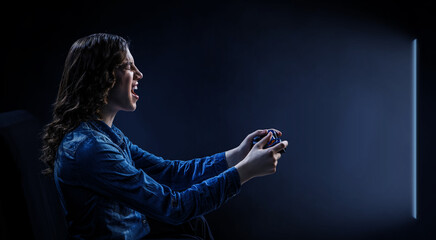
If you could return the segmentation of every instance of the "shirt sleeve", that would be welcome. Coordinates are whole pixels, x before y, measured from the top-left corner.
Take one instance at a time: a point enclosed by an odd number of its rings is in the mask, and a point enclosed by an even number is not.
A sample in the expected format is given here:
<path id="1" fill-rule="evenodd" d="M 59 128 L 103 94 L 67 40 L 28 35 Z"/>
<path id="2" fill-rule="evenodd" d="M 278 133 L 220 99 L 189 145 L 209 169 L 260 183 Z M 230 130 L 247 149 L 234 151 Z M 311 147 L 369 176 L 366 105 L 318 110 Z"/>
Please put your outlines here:
<path id="1" fill-rule="evenodd" d="M 92 190 L 106 197 L 115 199 L 140 212 L 146 215 L 171 224 L 180 224 L 193 218 L 205 214 L 218 208 L 238 193 L 241 186 L 238 172 L 234 167 L 229 169 L 214 177 L 193 185 L 189 188 L 183 191 L 176 191 L 165 185 L 159 183 L 148 175 L 141 169 L 137 169 L 128 161 L 123 152 L 119 150 L 116 146 L 110 143 L 100 142 L 94 139 L 84 141 L 79 147 L 76 153 L 76 158 L 79 168 L 80 181 L 83 186 Z"/>
<path id="2" fill-rule="evenodd" d="M 210 156 L 188 160 L 166 160 L 161 157 L 158 157 L 148 152 L 133 144 L 127 139 L 127 145 L 130 149 L 131 155 L 136 167 L 141 169 L 150 176 L 160 183 L 167 185 L 174 189 L 179 190 L 187 189 L 194 184 L 199 183 L 207 179 L 218 175 L 228 169 L 228 165 L 225 156 L 225 152 L 218 153 Z"/>

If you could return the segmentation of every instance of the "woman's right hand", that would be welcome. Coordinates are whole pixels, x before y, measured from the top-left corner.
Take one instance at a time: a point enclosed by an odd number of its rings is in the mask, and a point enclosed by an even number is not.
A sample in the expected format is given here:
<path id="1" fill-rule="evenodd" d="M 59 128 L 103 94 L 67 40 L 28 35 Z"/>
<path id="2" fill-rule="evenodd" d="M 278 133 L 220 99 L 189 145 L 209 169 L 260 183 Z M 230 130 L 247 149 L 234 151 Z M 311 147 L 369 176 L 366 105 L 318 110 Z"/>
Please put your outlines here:
<path id="1" fill-rule="evenodd" d="M 246 157 L 240 162 L 235 166 L 240 176 L 241 185 L 253 178 L 272 174 L 276 172 L 277 163 L 281 156 L 280 151 L 284 149 L 288 146 L 288 141 L 283 141 L 277 144 L 272 147 L 264 149 L 264 146 L 271 140 L 272 134 L 270 131 L 268 134 L 257 143 L 256 143 Z"/>

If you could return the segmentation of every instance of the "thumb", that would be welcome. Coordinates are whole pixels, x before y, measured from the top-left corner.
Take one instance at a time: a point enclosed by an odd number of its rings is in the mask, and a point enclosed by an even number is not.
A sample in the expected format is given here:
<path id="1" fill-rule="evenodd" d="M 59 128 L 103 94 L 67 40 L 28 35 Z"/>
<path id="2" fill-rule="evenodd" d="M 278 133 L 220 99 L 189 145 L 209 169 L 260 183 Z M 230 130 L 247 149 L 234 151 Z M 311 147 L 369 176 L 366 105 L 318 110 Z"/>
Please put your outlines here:
<path id="1" fill-rule="evenodd" d="M 247 139 L 252 139 L 257 136 L 260 136 L 267 133 L 267 130 L 257 130 L 251 133 L 247 136 Z"/>
<path id="2" fill-rule="evenodd" d="M 267 132 L 269 133 L 264 137 L 257 143 L 256 142 L 255 147 L 259 148 L 260 149 L 264 148 L 267 143 L 271 140 L 272 134 L 271 132 Z"/>

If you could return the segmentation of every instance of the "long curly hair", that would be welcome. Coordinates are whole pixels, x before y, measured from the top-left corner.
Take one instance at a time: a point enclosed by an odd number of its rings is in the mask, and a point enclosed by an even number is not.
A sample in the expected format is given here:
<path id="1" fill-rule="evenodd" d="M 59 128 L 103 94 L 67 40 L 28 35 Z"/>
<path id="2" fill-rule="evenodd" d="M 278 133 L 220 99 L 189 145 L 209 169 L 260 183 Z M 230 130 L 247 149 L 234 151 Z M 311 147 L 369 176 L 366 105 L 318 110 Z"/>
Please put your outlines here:
<path id="1" fill-rule="evenodd" d="M 120 67 L 126 57 L 129 44 L 125 39 L 119 36 L 105 33 L 97 33 L 78 39 L 71 47 L 67 56 L 56 100 L 54 104 L 53 115 L 53 120 L 44 127 L 42 134 L 42 146 L 40 160 L 46 164 L 47 168 L 42 173 L 49 176 L 53 173 L 57 150 L 61 142 L 66 134 L 76 128 L 80 123 L 88 120 L 101 118 L 101 111 L 103 106 L 108 103 L 108 98 L 109 92 L 114 86 L 116 81 L 115 72 L 116 68 Z"/>

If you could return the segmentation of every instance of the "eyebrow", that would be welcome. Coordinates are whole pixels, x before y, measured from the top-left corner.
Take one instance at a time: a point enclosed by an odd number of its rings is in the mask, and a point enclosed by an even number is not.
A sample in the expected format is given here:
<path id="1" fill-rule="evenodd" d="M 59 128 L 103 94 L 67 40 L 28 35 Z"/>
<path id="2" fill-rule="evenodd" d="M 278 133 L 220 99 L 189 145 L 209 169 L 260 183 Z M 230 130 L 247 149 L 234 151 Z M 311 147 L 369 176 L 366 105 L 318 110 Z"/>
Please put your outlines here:
<path id="1" fill-rule="evenodd" d="M 134 65 L 133 61 L 127 61 L 125 62 L 124 62 L 120 65 L 123 66 L 130 65 Z"/>

